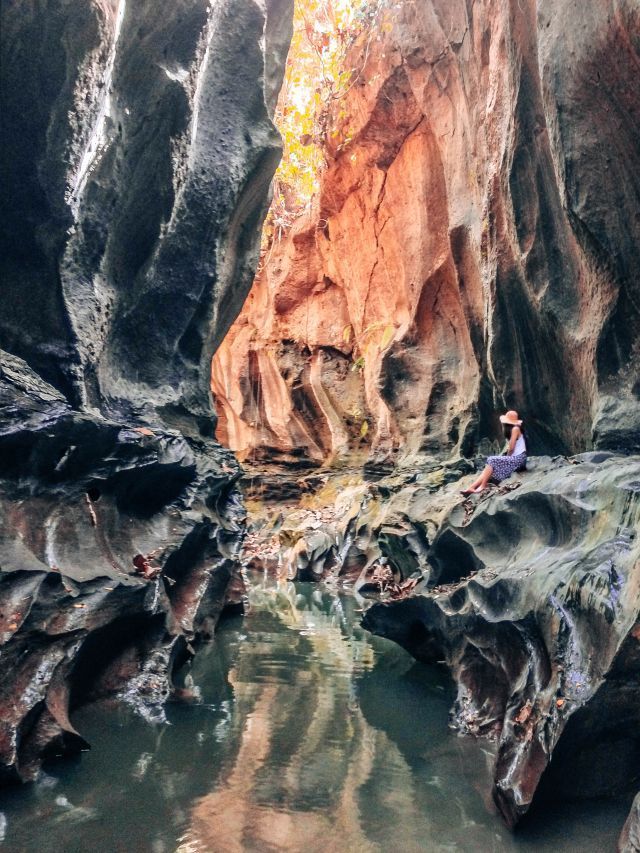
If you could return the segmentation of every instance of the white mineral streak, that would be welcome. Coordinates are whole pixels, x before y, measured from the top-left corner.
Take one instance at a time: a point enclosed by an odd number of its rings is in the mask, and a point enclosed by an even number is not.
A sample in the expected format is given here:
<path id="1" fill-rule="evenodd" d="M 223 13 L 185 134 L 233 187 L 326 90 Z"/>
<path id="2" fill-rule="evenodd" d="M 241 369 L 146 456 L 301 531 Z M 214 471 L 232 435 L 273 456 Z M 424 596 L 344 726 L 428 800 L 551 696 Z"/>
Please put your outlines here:
<path id="1" fill-rule="evenodd" d="M 195 78 L 195 87 L 193 95 L 193 111 L 190 132 L 189 157 L 189 166 L 193 167 L 195 159 L 195 145 L 197 137 L 198 128 L 200 103 L 204 81 L 209 64 L 211 44 L 219 17 L 214 14 L 214 4 L 209 5 L 209 16 L 202 37 L 203 50 L 200 61 L 196 63 L 194 72 Z"/>
<path id="2" fill-rule="evenodd" d="M 77 217 L 80 201 L 90 175 L 97 164 L 108 143 L 105 130 L 107 118 L 111 116 L 112 105 L 111 96 L 112 81 L 118 43 L 120 36 L 126 8 L 126 0 L 119 0 L 117 10 L 112 42 L 106 64 L 102 75 L 98 108 L 90 134 L 84 148 L 76 175 L 72 180 L 69 196 L 69 203 L 75 220 Z"/>
<path id="3" fill-rule="evenodd" d="M 50 519 L 45 522 L 44 530 L 45 532 L 45 543 L 44 554 L 46 564 L 51 568 L 56 567 L 58 563 L 56 555 L 56 533 L 58 524 L 60 519 L 55 513 Z"/>

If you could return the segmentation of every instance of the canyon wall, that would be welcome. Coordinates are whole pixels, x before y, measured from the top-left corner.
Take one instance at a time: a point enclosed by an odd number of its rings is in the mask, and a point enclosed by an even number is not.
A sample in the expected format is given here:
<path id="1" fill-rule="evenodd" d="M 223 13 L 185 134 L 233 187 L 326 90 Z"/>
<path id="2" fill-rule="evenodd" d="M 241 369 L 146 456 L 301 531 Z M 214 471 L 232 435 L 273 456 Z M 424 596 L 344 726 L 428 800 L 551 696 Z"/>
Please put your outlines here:
<path id="1" fill-rule="evenodd" d="M 270 181 L 280 156 L 280 138 L 271 120 L 291 34 L 292 2 L 179 0 L 168 5 L 146 0 L 72 0 L 66 3 L 20 0 L 2 5 L 2 185 L 5 193 L 0 232 L 0 459 L 0 629 L 2 674 L 0 692 L 0 783 L 34 778 L 42 758 L 85 746 L 69 720 L 69 711 L 91 697 L 118 694 L 152 718 L 162 717 L 162 704 L 173 688 L 173 674 L 192 650 L 187 641 L 210 634 L 231 594 L 243 513 L 234 484 L 240 473 L 234 457 L 213 440 L 210 376 L 211 355 L 240 308 L 254 277 Z"/>
<path id="2" fill-rule="evenodd" d="M 206 435 L 212 433 L 208 373 L 213 352 L 243 303 L 253 277 L 269 182 L 281 155 L 280 139 L 269 114 L 279 90 L 283 60 L 290 36 L 290 11 L 284 0 L 272 0 L 267 50 L 261 46 L 266 14 L 254 2 L 229 2 L 212 6 L 203 0 L 180 0 L 168 14 L 160 14 L 155 3 L 99 0 L 86 4 L 14 3 L 3 10 L 3 186 L 5 190 L 2 230 L 3 311 L 0 320 L 0 347 L 22 358 L 77 406 L 116 416 L 137 416 L 185 425 L 193 419 Z"/>
<path id="3" fill-rule="evenodd" d="M 350 50 L 346 66 L 354 71 L 346 94 L 335 105 L 324 148 L 328 164 L 312 209 L 272 241 L 242 312 L 213 360 L 212 386 L 219 411 L 219 438 L 246 459 L 277 456 L 288 463 L 320 463 L 365 453 L 383 459 L 424 454 L 472 454 L 480 437 L 498 437 L 495 409 L 514 408 L 525 414 L 532 452 L 577 452 L 593 446 L 628 451 L 640 449 L 640 101 L 636 81 L 640 60 L 640 10 L 634 0 L 477 0 L 431 0 L 390 7 L 377 31 L 361 33 Z"/>

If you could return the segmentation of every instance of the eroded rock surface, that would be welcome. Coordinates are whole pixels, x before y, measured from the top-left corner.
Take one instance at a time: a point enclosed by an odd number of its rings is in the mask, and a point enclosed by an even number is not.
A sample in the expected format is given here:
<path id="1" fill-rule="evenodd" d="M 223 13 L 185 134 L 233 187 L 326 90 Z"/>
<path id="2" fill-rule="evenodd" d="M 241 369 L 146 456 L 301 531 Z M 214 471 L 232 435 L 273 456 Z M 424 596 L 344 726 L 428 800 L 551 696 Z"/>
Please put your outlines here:
<path id="1" fill-rule="evenodd" d="M 402 601 L 376 604 L 365 614 L 364 627 L 399 643 L 421 661 L 447 663 L 458 689 L 452 718 L 461 731 L 498 738 L 494 798 L 508 824 L 513 826 L 525 814 L 535 796 L 597 797 L 627 790 L 640 781 L 640 458 L 588 453 L 569 461 L 538 461 L 511 492 L 482 498 L 476 507 L 466 501 L 447 514 L 427 553 L 430 588 Z"/>
<path id="2" fill-rule="evenodd" d="M 542 0 L 507 0 L 502 3 L 431 0 L 399 4 L 380 31 L 363 33 L 351 49 L 346 66 L 354 70 L 352 87 L 337 103 L 324 149 L 328 163 L 314 207 L 271 247 L 245 307 L 214 360 L 212 386 L 220 408 L 219 438 L 251 460 L 278 453 L 284 462 L 335 460 L 364 450 L 385 457 L 398 448 L 402 453 L 469 452 L 480 436 L 495 435 L 494 409 L 505 407 L 525 411 L 535 453 L 580 452 L 590 445 L 633 452 L 640 450 L 640 335 L 638 246 L 640 242 L 640 103 L 636 81 L 640 50 L 640 11 L 635 0 Z"/>
<path id="3" fill-rule="evenodd" d="M 462 459 L 441 462 L 433 459 L 413 471 L 396 471 L 373 480 L 355 468 L 334 472 L 318 472 L 301 477 L 285 471 L 276 476 L 272 470 L 246 472 L 242 485 L 250 512 L 250 531 L 244 544 L 242 560 L 250 568 L 260 569 L 291 579 L 316 581 L 329 578 L 353 587 L 357 592 L 406 591 L 408 582 L 427 581 L 431 571 L 427 558 L 428 550 L 438 530 L 450 512 L 461 500 L 457 483 L 463 475 L 473 470 L 472 462 Z M 501 488 L 503 492 L 518 485 L 517 481 Z"/>
<path id="4" fill-rule="evenodd" d="M 2 4 L 3 219 L 0 227 L 2 299 L 0 326 L 0 617 L 2 621 L 0 782 L 32 779 L 43 757 L 83 745 L 67 716 L 76 705 L 96 695 L 122 695 L 154 717 L 172 688 L 172 671 L 189 654 L 188 639 L 211 634 L 229 591 L 235 602 L 234 561 L 241 537 L 237 461 L 214 441 L 209 372 L 212 353 L 237 313 L 253 279 L 269 185 L 281 148 L 271 117 L 291 30 L 291 4 L 286 0 L 268 2 L 184 0 L 172 4 L 95 2 Z M 137 577 L 133 559 L 154 577 Z"/>

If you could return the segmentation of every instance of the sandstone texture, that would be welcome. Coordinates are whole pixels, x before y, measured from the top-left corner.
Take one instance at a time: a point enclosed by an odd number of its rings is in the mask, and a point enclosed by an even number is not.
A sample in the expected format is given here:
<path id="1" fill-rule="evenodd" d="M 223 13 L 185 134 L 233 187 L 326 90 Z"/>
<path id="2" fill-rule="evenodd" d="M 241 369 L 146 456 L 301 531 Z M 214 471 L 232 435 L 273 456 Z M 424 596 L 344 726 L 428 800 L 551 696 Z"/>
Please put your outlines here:
<path id="1" fill-rule="evenodd" d="M 640 10 L 635 0 L 477 0 L 432 0 L 397 5 L 373 35 L 365 31 L 352 46 L 346 65 L 354 71 L 348 92 L 336 103 L 324 149 L 328 164 L 312 209 L 274 239 L 241 314 L 213 360 L 212 386 L 220 411 L 219 438 L 250 461 L 276 456 L 289 464 L 330 462 L 372 451 L 375 459 L 438 453 L 471 454 L 480 436 L 496 436 L 495 409 L 515 408 L 526 415 L 533 453 L 575 453 L 593 447 L 637 453 L 640 448 L 640 184 L 640 99 L 636 82 L 640 58 Z"/>
<path id="2" fill-rule="evenodd" d="M 600 797 L 637 789 L 640 777 L 640 457 L 619 457 L 606 453 L 589 453 L 569 460 L 536 459 L 532 470 L 512 480 L 512 489 L 460 504 L 446 512 L 433 537 L 424 537 L 427 582 L 417 595 L 373 605 L 362 622 L 372 632 L 395 640 L 419 660 L 447 664 L 458 690 L 451 718 L 461 732 L 498 739 L 493 798 L 509 826 L 515 826 L 535 799 Z M 410 524 L 414 534 L 426 531 L 422 512 L 423 525 Z"/>
<path id="3" fill-rule="evenodd" d="M 95 696 L 120 695 L 154 718 L 162 716 L 162 702 L 173 689 L 172 674 L 191 652 L 190 639 L 210 635 L 227 599 L 238 604 L 234 559 L 242 538 L 243 511 L 234 485 L 240 473 L 235 459 L 214 440 L 209 374 L 212 354 L 240 308 L 253 279 L 269 184 L 280 154 L 280 139 L 271 119 L 291 30 L 290 2 L 180 0 L 171 4 L 109 0 L 28 3 L 19 0 L 2 6 L 2 176 L 0 362 L 0 682 L 0 782 L 32 779 L 42 758 L 84 746 L 69 720 L 69 711 Z"/>

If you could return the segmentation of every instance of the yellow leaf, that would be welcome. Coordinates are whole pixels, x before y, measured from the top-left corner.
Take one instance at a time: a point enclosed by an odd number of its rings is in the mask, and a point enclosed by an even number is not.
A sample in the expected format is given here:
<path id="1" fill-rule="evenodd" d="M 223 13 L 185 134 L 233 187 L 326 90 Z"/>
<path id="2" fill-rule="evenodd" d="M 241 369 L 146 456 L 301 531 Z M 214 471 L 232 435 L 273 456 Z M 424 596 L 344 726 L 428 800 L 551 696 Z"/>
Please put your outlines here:
<path id="1" fill-rule="evenodd" d="M 384 330 L 380 344 L 380 348 L 385 349 L 390 343 L 393 337 L 394 329 L 392 325 L 387 325 Z"/>

